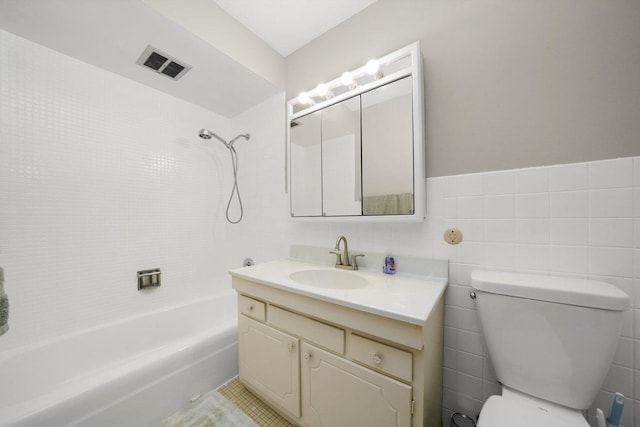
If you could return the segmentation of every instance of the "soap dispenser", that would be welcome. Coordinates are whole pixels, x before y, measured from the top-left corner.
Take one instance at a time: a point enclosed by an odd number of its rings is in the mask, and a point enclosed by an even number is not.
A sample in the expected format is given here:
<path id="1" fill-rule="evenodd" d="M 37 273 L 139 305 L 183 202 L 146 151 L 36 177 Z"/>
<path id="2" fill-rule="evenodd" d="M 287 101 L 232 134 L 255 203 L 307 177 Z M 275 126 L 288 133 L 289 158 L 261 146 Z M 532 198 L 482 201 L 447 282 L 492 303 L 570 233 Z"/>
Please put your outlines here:
<path id="1" fill-rule="evenodd" d="M 395 274 L 396 270 L 395 261 L 393 256 L 386 256 L 384 261 L 383 272 L 383 273 L 388 274 Z"/>

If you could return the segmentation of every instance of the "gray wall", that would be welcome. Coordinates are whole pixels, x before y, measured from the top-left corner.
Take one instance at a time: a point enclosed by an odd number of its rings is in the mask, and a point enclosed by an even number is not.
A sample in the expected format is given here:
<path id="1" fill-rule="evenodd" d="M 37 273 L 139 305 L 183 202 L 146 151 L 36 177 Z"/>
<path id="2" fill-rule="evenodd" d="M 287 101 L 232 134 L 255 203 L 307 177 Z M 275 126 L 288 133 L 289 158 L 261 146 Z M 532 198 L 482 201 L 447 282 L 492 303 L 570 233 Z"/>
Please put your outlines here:
<path id="1" fill-rule="evenodd" d="M 381 0 L 286 58 L 287 82 L 287 99 L 363 64 L 372 57 L 378 57 L 420 39 L 424 59 L 427 154 L 427 176 L 437 176 L 574 162 L 640 155 L 640 2 L 629 0 L 526 0 L 508 1 L 486 0 Z"/>

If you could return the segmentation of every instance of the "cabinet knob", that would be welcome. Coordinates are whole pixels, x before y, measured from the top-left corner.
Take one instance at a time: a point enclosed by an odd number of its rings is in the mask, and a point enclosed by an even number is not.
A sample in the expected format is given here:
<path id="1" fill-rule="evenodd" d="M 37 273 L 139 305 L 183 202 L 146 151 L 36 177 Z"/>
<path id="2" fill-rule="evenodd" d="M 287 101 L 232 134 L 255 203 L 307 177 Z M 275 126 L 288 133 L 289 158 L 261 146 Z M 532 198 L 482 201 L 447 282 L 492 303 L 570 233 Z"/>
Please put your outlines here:
<path id="1" fill-rule="evenodd" d="M 311 359 L 312 355 L 309 353 L 304 353 L 304 355 L 303 356 L 306 361 L 308 361 Z"/>
<path id="2" fill-rule="evenodd" d="M 292 351 L 294 347 L 294 344 L 290 342 L 287 345 L 287 349 L 290 351 Z"/>
<path id="3" fill-rule="evenodd" d="M 381 363 L 383 359 L 381 354 L 377 353 L 375 353 L 372 358 L 372 360 L 375 364 L 379 364 Z"/>
<path id="4" fill-rule="evenodd" d="M 249 311 L 253 311 L 254 310 L 254 306 L 252 305 L 249 306 Z"/>

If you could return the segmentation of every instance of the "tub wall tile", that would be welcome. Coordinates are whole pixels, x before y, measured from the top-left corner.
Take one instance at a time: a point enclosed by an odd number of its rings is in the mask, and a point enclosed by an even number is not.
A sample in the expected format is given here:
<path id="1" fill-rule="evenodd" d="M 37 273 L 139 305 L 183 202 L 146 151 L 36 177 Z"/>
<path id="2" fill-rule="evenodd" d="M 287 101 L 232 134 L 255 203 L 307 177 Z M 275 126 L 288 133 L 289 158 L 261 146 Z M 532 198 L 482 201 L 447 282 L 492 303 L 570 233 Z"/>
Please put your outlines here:
<path id="1" fill-rule="evenodd" d="M 228 234 L 222 203 L 231 185 L 231 168 L 224 147 L 208 144 L 197 137 L 197 130 L 206 126 L 225 136 L 231 134 L 231 121 L 207 110 L 0 30 L 0 86 L 0 183 L 0 265 L 5 269 L 5 288 L 11 300 L 10 332 L 0 338 L 0 351 L 221 292 L 228 289 L 229 248 L 222 244 Z M 162 287 L 144 294 L 137 291 L 136 270 L 161 267 Z"/>

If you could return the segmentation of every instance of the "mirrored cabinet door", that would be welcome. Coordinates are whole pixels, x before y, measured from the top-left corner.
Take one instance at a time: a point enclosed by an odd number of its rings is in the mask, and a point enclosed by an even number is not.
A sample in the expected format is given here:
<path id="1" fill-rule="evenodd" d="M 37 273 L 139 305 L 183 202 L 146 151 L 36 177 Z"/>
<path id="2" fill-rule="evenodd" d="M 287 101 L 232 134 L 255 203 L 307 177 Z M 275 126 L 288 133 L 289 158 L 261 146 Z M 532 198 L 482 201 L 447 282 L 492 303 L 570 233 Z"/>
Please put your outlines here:
<path id="1" fill-rule="evenodd" d="M 362 206 L 364 215 L 410 215 L 414 213 L 414 163 L 412 95 L 412 76 L 404 78 L 361 94 L 362 113 Z"/>
<path id="2" fill-rule="evenodd" d="M 346 83 L 342 76 L 325 84 L 327 91 L 320 92 L 321 86 L 309 92 L 302 93 L 287 104 L 290 129 L 288 143 L 288 171 L 292 218 L 327 221 L 396 222 L 423 221 L 425 217 L 425 164 L 422 60 L 419 43 L 414 43 L 378 59 L 381 69 L 374 74 L 364 66 L 351 72 L 353 81 Z"/>
<path id="3" fill-rule="evenodd" d="M 321 110 L 292 121 L 290 125 L 290 139 L 291 211 L 292 216 L 304 217 L 309 216 L 322 216 L 322 185 L 321 118 Z"/>
<path id="4" fill-rule="evenodd" d="M 292 121 L 290 130 L 291 210 L 293 217 L 382 216 L 412 215 L 415 211 L 414 130 L 413 116 L 412 77 L 408 76 L 326 107 Z"/>
<path id="5" fill-rule="evenodd" d="M 322 194 L 323 216 L 362 215 L 361 174 L 360 97 L 354 97 L 321 110 L 322 170 Z"/>

